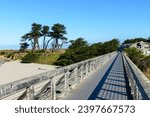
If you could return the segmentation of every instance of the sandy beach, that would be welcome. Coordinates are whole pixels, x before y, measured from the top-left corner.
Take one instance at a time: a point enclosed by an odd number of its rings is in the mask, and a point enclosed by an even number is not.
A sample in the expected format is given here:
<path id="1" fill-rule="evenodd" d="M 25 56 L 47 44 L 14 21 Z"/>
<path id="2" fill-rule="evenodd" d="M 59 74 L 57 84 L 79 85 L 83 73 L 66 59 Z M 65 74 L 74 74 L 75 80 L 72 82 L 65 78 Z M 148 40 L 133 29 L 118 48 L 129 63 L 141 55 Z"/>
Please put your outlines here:
<path id="1" fill-rule="evenodd" d="M 18 61 L 12 61 L 10 62 L 6 62 L 0 66 L 0 85 L 1 85 L 12 82 L 18 80 L 28 77 L 32 76 L 33 75 L 39 74 L 44 72 L 52 70 L 57 68 L 57 66 L 49 65 L 38 64 L 32 63 L 27 64 L 21 63 Z"/>

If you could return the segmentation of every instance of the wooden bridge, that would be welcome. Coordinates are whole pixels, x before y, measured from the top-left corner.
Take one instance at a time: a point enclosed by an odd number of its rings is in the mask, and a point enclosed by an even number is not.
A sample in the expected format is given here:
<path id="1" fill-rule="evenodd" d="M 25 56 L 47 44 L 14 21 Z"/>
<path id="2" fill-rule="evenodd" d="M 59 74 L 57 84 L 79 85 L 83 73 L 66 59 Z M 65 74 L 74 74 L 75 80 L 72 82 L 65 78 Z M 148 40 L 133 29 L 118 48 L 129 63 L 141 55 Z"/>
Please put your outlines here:
<path id="1" fill-rule="evenodd" d="M 53 100 L 59 99 L 64 100 L 150 100 L 150 81 L 146 77 L 136 66 L 124 53 L 113 52 L 108 54 L 97 57 L 64 67 L 59 68 L 55 70 L 50 71 L 37 75 L 17 81 L 6 84 L 0 86 L 0 99 L 8 99 L 25 100 L 23 99 L 32 100 L 44 100 L 48 99 Z"/>

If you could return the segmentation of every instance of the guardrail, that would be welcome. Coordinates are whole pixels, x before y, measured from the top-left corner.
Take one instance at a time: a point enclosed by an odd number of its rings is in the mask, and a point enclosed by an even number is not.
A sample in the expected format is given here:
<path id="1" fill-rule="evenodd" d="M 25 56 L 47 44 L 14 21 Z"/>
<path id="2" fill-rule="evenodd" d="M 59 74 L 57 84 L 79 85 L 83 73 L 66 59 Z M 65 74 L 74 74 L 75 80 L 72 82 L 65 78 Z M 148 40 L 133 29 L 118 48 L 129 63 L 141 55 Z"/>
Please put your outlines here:
<path id="1" fill-rule="evenodd" d="M 47 72 L 27 78 L 17 81 L 7 84 L 0 86 L 0 99 L 14 99 L 21 100 L 25 99 L 30 100 L 39 100 L 50 99 L 54 100 L 56 99 L 60 99 L 70 91 L 81 82 L 85 79 L 89 77 L 89 75 L 93 73 L 111 58 L 117 54 L 118 53 L 115 52 L 111 53 L 94 58 L 87 60 L 74 64 L 67 66 L 59 68 L 58 69 Z"/>
<path id="2" fill-rule="evenodd" d="M 143 73 L 129 58 L 129 57 L 124 54 L 123 55 L 124 63 L 127 75 L 129 81 L 129 85 L 131 89 L 131 94 L 134 100 L 149 100 L 150 98 L 150 81 L 148 79 Z"/>

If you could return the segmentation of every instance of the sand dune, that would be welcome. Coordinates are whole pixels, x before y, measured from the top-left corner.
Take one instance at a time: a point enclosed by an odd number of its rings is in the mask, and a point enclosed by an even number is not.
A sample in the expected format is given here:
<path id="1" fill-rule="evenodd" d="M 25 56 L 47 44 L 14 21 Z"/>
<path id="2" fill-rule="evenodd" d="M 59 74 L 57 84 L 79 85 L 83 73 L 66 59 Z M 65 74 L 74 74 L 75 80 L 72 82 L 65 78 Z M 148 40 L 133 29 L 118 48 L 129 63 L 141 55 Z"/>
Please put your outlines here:
<path id="1" fill-rule="evenodd" d="M 42 73 L 48 71 L 52 70 L 57 68 L 57 66 L 50 65 L 34 64 L 35 63 L 25 64 L 21 63 L 18 61 L 13 61 L 9 62 L 5 62 L 1 67 L 0 65 L 0 85 L 1 85 L 12 82 L 18 80 L 34 75 Z"/>

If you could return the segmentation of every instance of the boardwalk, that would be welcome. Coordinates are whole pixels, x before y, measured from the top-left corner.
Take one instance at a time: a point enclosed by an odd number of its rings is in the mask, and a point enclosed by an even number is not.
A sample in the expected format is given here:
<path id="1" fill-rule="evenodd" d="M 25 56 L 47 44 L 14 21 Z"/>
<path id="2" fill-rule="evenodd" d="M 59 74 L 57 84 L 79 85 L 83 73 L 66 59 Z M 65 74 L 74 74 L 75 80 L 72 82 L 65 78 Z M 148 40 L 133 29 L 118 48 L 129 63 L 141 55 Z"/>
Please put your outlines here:
<path id="1" fill-rule="evenodd" d="M 125 75 L 124 71 L 122 58 L 121 54 L 119 54 L 110 60 L 104 67 L 99 69 L 97 74 L 93 76 L 90 77 L 93 77 L 86 82 L 85 82 L 73 92 L 72 92 L 65 98 L 63 99 L 68 99 L 72 100 L 81 99 L 98 100 L 125 100 L 128 98 L 127 95 Z M 83 96 L 81 95 L 84 94 Z"/>
<path id="2" fill-rule="evenodd" d="M 94 90 L 88 99 L 97 100 L 101 99 L 104 100 L 102 99 L 106 100 L 104 99 L 113 100 L 123 100 L 127 99 L 127 91 L 125 76 L 123 65 L 122 57 L 121 54 L 119 54 L 108 69 L 107 71 Z"/>
<path id="3" fill-rule="evenodd" d="M 127 56 L 122 53 L 113 52 L 94 58 L 64 67 L 59 68 L 51 71 L 49 71 L 36 75 L 20 80 L 8 83 L 9 84 L 0 85 L 0 99 L 19 99 L 40 100 L 50 99 L 54 100 L 58 99 L 65 100 L 134 100 L 150 100 L 150 81 L 146 77 L 134 64 Z"/>

